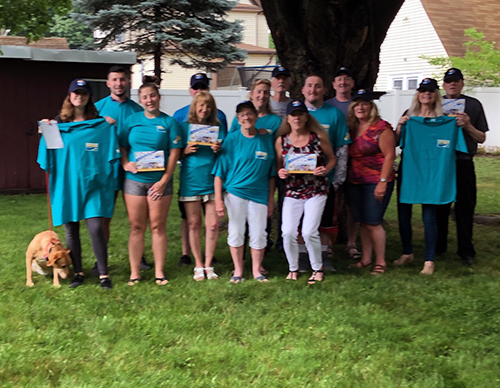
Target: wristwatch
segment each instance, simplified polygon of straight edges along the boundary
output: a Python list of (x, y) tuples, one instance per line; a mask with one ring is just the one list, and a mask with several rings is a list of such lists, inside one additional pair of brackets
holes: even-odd
[(380, 177), (380, 182), (387, 182), (387, 179), (381, 178)]

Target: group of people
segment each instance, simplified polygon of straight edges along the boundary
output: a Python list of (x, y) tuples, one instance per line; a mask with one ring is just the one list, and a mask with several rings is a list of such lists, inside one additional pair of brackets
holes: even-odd
[[(150, 225), (156, 284), (168, 284), (164, 269), (167, 247), (166, 223), (174, 191), (172, 179), (176, 165), (181, 161), (178, 197), (182, 218), (183, 253), (179, 265), (191, 263), (190, 251), (195, 259), (193, 280), (217, 279), (213, 264), (221, 217), (228, 216), (228, 245), (235, 268), (229, 282), (242, 282), (246, 240), (250, 246), (253, 279), (267, 283), (263, 260), (269, 237), (276, 187), (278, 192), (277, 247), (283, 249), (289, 264), (288, 280), (297, 280), (300, 272), (311, 270), (309, 284), (323, 281), (324, 271), (335, 270), (329, 258), (329, 249), (336, 230), (339, 198), (345, 197), (347, 205), (347, 253), (358, 261), (351, 267), (360, 268), (370, 267), (373, 275), (383, 274), (387, 269), (383, 217), (390, 200), (397, 175), (398, 213), (403, 253), (393, 264), (406, 265), (413, 261), (411, 217), (412, 204), (421, 204), (425, 233), (425, 254), (422, 274), (433, 274), (434, 256), (446, 251), (450, 206), (454, 201), (457, 225), (458, 253), (464, 264), (470, 265), (476, 256), (471, 238), (476, 192), (473, 158), (488, 129), (482, 106), (476, 99), (460, 94), (464, 84), (462, 72), (454, 67), (446, 72), (442, 83), (446, 94), (442, 97), (436, 80), (427, 78), (420, 83), (410, 107), (402, 116), (395, 130), (380, 117), (372, 91), (355, 89), (354, 75), (344, 66), (335, 73), (333, 83), (336, 97), (325, 101), (326, 87), (320, 75), (312, 74), (305, 79), (300, 100), (290, 98), (291, 75), (286, 67), (278, 66), (273, 70), (271, 80), (261, 79), (253, 83), (248, 100), (237, 104), (235, 117), (229, 128), (224, 113), (217, 108), (206, 74), (198, 73), (192, 76), (190, 84), (191, 104), (180, 109), (171, 117), (160, 111), (160, 92), (154, 77), (146, 77), (139, 91), (139, 105), (128, 98), (130, 75), (128, 69), (114, 65), (108, 72), (107, 83), (111, 95), (93, 104), (91, 86), (83, 79), (73, 80), (57, 120), (64, 144), (63, 149), (47, 149), (44, 140), (40, 143), (39, 164), (50, 176), (50, 191), (55, 225), (64, 224), (75, 273), (69, 287), (78, 287), (84, 283), (78, 221), (85, 219), (90, 233), (101, 287), (112, 288), (107, 266), (107, 246), (113, 209), (119, 190), (123, 190), (130, 225), (129, 250), (131, 287), (141, 280), (140, 269), (148, 266), (143, 259), (146, 228)], [(465, 100), (465, 111), (452, 117), (443, 115), (442, 98)], [(193, 130), (215, 130), (216, 138), (207, 143), (192, 140)], [(403, 149), (398, 172), (393, 171), (397, 144)], [(205, 217), (205, 250), (201, 247), (202, 213)], [(361, 253), (356, 244), (358, 230), (361, 242)]]

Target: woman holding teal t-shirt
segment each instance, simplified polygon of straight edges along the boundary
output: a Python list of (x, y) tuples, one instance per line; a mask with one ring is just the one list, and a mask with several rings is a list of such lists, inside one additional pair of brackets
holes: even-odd
[[(226, 129), (217, 119), (217, 108), (213, 96), (207, 91), (201, 91), (194, 96), (189, 111), (187, 121), (181, 124), (183, 143), (187, 145), (182, 154), (182, 165), (180, 173), (180, 184), (179, 201), (184, 203), (189, 230), (189, 243), (196, 262), (194, 270), (194, 280), (201, 281), (205, 279), (217, 279), (218, 275), (214, 271), (212, 264), (218, 237), (218, 225), (219, 221), (215, 209), (214, 181), (211, 173), (214, 166), (217, 154), (221, 147), (219, 141), (225, 137)], [(217, 141), (211, 145), (192, 143), (187, 141), (190, 137), (190, 132), (196, 124), (219, 127)], [(202, 204), (205, 212), (205, 260), (202, 261), (201, 238)]]
[[(257, 111), (251, 101), (245, 101), (238, 105), (236, 111), (241, 130), (229, 134), (222, 145), (221, 156), (217, 159), (213, 172), (215, 176), (215, 205), (218, 216), (223, 217), (225, 213), (224, 206), (226, 206), (229, 220), (228, 225), (228, 243), (235, 268), (234, 273), (230, 281), (234, 283), (240, 283), (243, 279), (243, 263), (245, 227), (248, 221), (249, 238), (252, 260), (252, 271), (255, 279), (262, 282), (267, 282), (267, 278), (261, 274), (261, 265), (267, 243), (266, 225), (268, 216), (273, 212), (275, 164), (274, 139), (265, 129), (256, 129)], [(227, 194), (223, 201), (223, 183)]]
[[(273, 113), (270, 106), (270, 98), (271, 82), (266, 79), (259, 79), (253, 83), (249, 95), (249, 99), (255, 107), (258, 113), (257, 121), (255, 125), (257, 129), (264, 129), (274, 136), (275, 133), (280, 126), (282, 121), (281, 118)], [(239, 131), (241, 126), (236, 116), (233, 121), (229, 132)]]
[(165, 286), (168, 282), (163, 270), (167, 249), (166, 223), (173, 192), (173, 183), (172, 178), (182, 145), (180, 130), (176, 121), (171, 117), (160, 111), (160, 95), (158, 87), (153, 81), (154, 77), (145, 77), (145, 82), (139, 89), (139, 100), (145, 111), (131, 115), (127, 120), (124, 131), (120, 136), (120, 147), (122, 155), (122, 165), (125, 171), (124, 196), (131, 228), (129, 242), (129, 254), (131, 270), (129, 285), (133, 285), (140, 280), (139, 270), (144, 248), (144, 241), (148, 218), (152, 237), (152, 247), (155, 264), (156, 284)]

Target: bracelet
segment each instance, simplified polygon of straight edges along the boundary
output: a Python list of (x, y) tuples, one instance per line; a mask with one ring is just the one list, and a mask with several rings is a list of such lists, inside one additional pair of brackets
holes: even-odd
[(387, 181), (388, 180), (384, 178), (380, 178), (380, 182), (382, 182), (386, 183)]

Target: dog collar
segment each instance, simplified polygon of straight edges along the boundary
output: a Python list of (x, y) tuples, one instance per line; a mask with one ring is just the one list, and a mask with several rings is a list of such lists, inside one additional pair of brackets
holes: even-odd
[(55, 244), (55, 243), (52, 239), (47, 245), (46, 249), (46, 253), (44, 257), (47, 262), (49, 259), (48, 257), (51, 252), (52, 248)]

